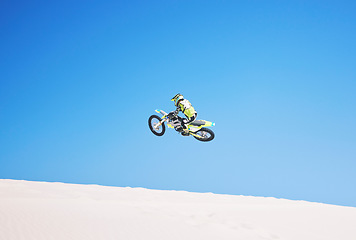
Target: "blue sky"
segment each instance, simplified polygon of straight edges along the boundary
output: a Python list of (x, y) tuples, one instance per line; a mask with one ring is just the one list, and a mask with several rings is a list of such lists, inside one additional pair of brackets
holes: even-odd
[[(354, 1), (78, 1), (5, 1), (0, 2), (0, 178), (138, 187), (274, 197), (321, 202), (356, 207), (356, 59), (356, 5)], [(147, 119), (157, 108), (170, 111), (175, 108), (170, 100), (178, 91), (189, 99), (198, 112), (198, 118), (213, 121), (216, 137), (211, 143), (201, 143), (190, 137), (182, 137), (169, 129), (163, 137), (156, 137), (148, 130)]]

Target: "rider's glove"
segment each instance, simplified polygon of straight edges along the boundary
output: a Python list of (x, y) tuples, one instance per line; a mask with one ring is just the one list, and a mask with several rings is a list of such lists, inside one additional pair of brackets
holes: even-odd
[(167, 116), (169, 119), (173, 118), (175, 116), (175, 112), (173, 111), (174, 112), (170, 112)]

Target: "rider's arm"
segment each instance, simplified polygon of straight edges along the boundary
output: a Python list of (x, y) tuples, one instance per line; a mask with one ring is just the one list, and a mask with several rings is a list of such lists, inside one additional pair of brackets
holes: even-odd
[(176, 117), (179, 113), (180, 109), (178, 106), (177, 109), (173, 111), (168, 114), (168, 118), (172, 118)]
[(180, 107), (178, 106), (174, 112), (175, 115), (179, 115), (178, 114), (180, 110)]
[(169, 118), (173, 118), (178, 115), (178, 114), (180, 110), (180, 109), (178, 106), (177, 109), (169, 113), (168, 116)]

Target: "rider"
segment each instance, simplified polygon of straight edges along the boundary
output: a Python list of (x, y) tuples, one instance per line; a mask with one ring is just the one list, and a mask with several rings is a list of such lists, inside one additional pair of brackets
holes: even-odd
[[(178, 127), (176, 130), (180, 132), (181, 132), (181, 134), (186, 136), (189, 135), (188, 132), (187, 124), (188, 124), (196, 120), (197, 114), (197, 113), (191, 104), (187, 99), (184, 99), (183, 95), (178, 93), (170, 100), (175, 102), (174, 103), (177, 108), (176, 110), (170, 113), (174, 116), (177, 116), (179, 120), (181, 123), (182, 127)], [(186, 119), (179, 116), (178, 115), (179, 111), (183, 112), (186, 117)]]

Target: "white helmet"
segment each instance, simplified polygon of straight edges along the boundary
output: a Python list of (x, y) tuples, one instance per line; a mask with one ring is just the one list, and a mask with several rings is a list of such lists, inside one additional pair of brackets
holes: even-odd
[(175, 106), (179, 107), (178, 106), (178, 103), (179, 101), (184, 99), (183, 95), (179, 93), (175, 95), (171, 100), (172, 101), (174, 101)]

